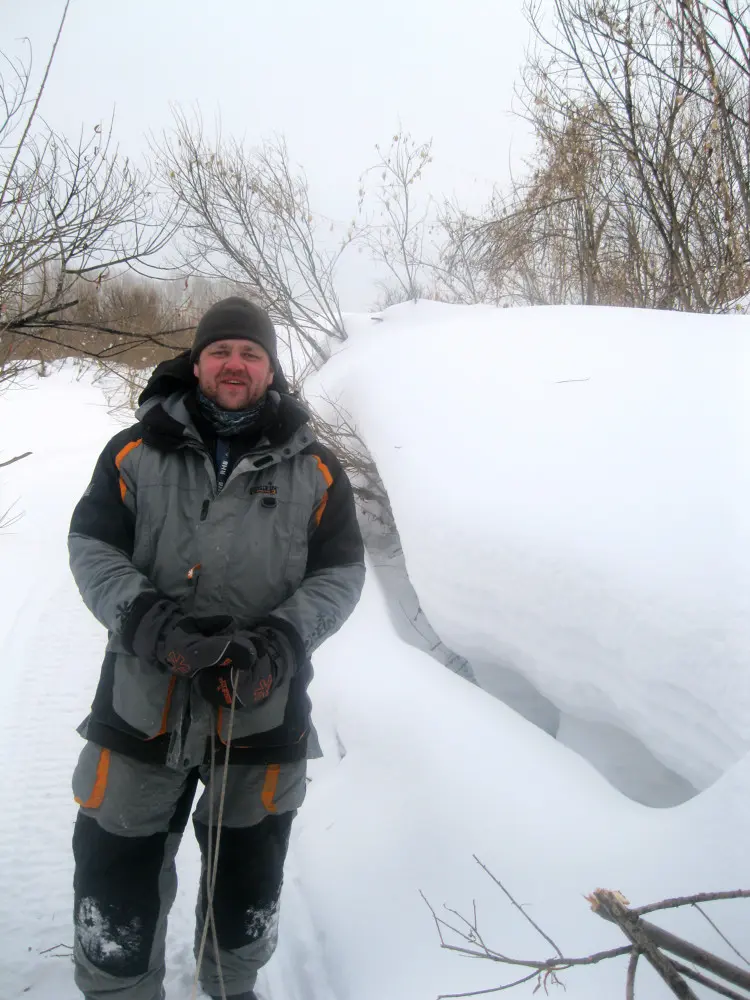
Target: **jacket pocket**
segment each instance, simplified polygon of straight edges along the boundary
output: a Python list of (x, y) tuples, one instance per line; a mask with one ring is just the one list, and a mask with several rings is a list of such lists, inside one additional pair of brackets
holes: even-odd
[[(256, 826), (271, 815), (288, 814), (297, 810), (303, 803), (306, 793), (306, 760), (284, 763), (272, 763), (265, 765), (240, 765), (228, 768), (228, 783), (227, 794), (232, 803), (232, 828), (239, 829)], [(211, 818), (211, 796), (213, 795), (213, 822), (217, 814), (221, 782), (217, 779), (212, 789), (204, 770), (203, 777), (207, 784), (204, 794), (199, 797), (193, 818), (206, 826)]]
[(261, 791), (261, 805), (265, 813), (275, 814), (288, 812), (298, 809), (303, 803), (306, 792), (306, 759), (296, 762), (281, 764), (268, 764), (265, 769)]
[(111, 754), (109, 749), (103, 748), (92, 742), (87, 742), (81, 753), (73, 775), (72, 784), (74, 798), (78, 805), (85, 809), (98, 809), (103, 803), (108, 783)]
[(118, 652), (115, 661), (112, 694), (112, 706), (116, 714), (130, 726), (142, 733), (145, 738), (150, 739), (167, 732), (176, 680), (174, 676), (143, 663), (137, 657)]

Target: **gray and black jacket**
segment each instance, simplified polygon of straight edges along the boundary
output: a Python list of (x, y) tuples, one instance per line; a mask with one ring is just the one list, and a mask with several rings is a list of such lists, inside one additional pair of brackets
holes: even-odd
[(133, 609), (166, 595), (194, 616), (229, 614), (244, 628), (268, 621), (284, 634), (294, 652), (293, 665), (263, 706), (235, 711), (231, 758), (234, 763), (281, 762), (305, 757), (310, 707), (305, 690), (312, 676), (310, 654), (344, 622), (357, 604), (364, 580), (363, 547), (349, 481), (335, 456), (313, 438), (307, 411), (289, 394), (269, 390), (261, 435), (247, 451), (233, 454), (233, 469), (218, 493), (213, 458), (193, 405), (195, 380), (186, 354), (158, 366), (140, 400), (136, 424), (116, 435), (100, 455), (90, 484), (73, 513), (69, 538), (70, 566), (86, 605), (110, 633), (92, 712), (81, 728), (83, 735), (105, 747), (156, 763), (199, 763), (212, 727), (217, 728), (221, 747), (227, 740), (228, 713), (213, 709), (201, 698), (197, 686), (143, 662), (131, 653), (128, 622)]

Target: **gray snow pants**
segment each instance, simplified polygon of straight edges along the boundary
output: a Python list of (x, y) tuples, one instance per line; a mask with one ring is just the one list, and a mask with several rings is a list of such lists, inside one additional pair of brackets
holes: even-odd
[[(76, 984), (88, 1000), (163, 1000), (167, 918), (177, 890), (175, 856), (188, 820), (199, 781), (205, 786), (193, 814), (194, 829), (201, 850), (202, 869), (196, 916), (196, 951), (206, 915), (206, 871), (209, 829), (209, 767), (203, 766), (180, 771), (143, 763), (88, 742), (81, 753), (73, 778), (73, 792), (80, 806), (74, 833), (74, 955)], [(254, 988), (258, 969), (270, 959), (277, 941), (278, 905), (291, 823), (305, 796), (305, 762), (229, 767), (213, 906), (219, 951), (216, 956), (209, 928), (200, 979), (206, 993), (220, 996), (219, 964), (227, 997)], [(223, 768), (215, 768), (212, 820), (216, 821)]]

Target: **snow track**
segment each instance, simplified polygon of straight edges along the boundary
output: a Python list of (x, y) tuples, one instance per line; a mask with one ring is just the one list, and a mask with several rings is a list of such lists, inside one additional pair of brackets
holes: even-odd
[(76, 809), (70, 787), (71, 772), (82, 743), (71, 722), (83, 717), (90, 697), (91, 667), (96, 663), (91, 625), (80, 612), (80, 599), (70, 579), (56, 572), (41, 584), (41, 591), (19, 616), (12, 637), (3, 648), (4, 674), (17, 673), (10, 687), (11, 698), (3, 698), (0, 754), (6, 763), (0, 802), (4, 833), (0, 858), (0, 884), (5, 887), (0, 915), (0, 938), (7, 953), (0, 996), (44, 996), (48, 987), (55, 986), (48, 996), (63, 1000), (75, 997), (70, 966), (72, 887), (71, 831)]

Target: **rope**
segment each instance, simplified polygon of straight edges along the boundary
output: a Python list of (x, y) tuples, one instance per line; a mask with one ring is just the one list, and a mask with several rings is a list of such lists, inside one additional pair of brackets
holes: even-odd
[[(214, 782), (215, 768), (215, 734), (212, 726), (211, 733), (211, 744), (209, 782), (209, 821), (207, 855), (207, 862), (209, 866), (213, 863), (214, 867), (213, 878), (210, 874), (210, 868), (207, 866), (207, 910), (204, 923), (210, 925), (211, 929), (214, 952), (219, 979), (220, 991), (222, 1000), (226, 1000), (226, 996), (222, 970), (219, 955), (218, 939), (213, 906), (213, 900), (218, 860), (219, 827), (217, 827), (217, 841), (215, 855), (212, 851)], [(225, 780), (227, 762), (225, 756), (225, 767), (223, 776)], [(226, 785), (224, 779), (222, 785)]]
[(216, 841), (213, 845), (213, 813), (215, 778), (215, 737), (213, 725), (211, 729), (210, 762), (208, 791), (209, 795), (209, 816), (206, 867), (206, 888), (207, 906), (196, 964), (191, 1000), (196, 1000), (209, 926), (212, 933), (212, 941), (219, 980), (221, 1000), (227, 1000), (220, 959), (213, 904), (215, 884), (218, 868), (219, 852), (228, 774), (229, 759), (235, 712), (238, 671), (234, 670), (232, 674), (232, 699), (230, 709), (216, 828)]

